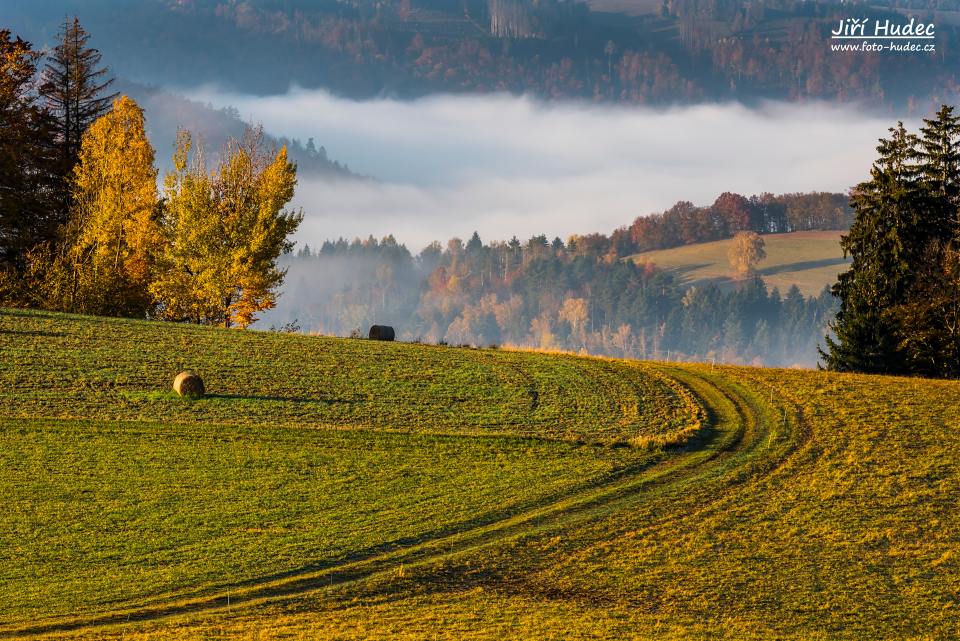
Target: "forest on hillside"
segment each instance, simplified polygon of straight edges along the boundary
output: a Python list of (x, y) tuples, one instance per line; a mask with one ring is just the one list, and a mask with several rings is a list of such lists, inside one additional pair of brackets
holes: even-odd
[[(545, 99), (572, 98), (606, 102), (664, 104), (736, 99), (746, 102), (763, 99), (860, 101), (901, 111), (926, 111), (936, 103), (953, 101), (958, 94), (960, 23), (955, 2), (916, 1), (862, 2), (779, 0), (671, 0), (636, 5), (650, 9), (627, 14), (593, 11), (589, 2), (551, 0), (147, 0), (135, 4), (98, 0), (67, 8), (84, 14), (85, 21), (109, 43), (106, 50), (121, 77), (182, 87), (211, 83), (250, 93), (285, 93), (291, 86), (322, 87), (352, 98), (383, 96), (415, 97), (437, 92), (507, 92), (531, 94)], [(855, 15), (903, 21), (911, 18), (936, 24), (936, 52), (899, 55), (886, 52), (831, 52), (829, 33), (840, 20)], [(42, 43), (63, 19), (63, 3), (38, 2), (0, 10), (27, 37)], [(157, 55), (131, 55), (147, 50)]]
[(618, 357), (813, 366), (836, 301), (827, 290), (814, 297), (804, 297), (796, 286), (785, 292), (768, 289), (760, 278), (746, 269), (731, 288), (709, 285), (689, 288), (678, 277), (651, 264), (638, 264), (628, 258), (637, 252), (732, 237), (743, 232), (769, 233), (848, 228), (853, 218), (844, 195), (822, 193), (744, 196), (727, 192), (703, 208), (684, 201), (661, 213), (642, 217), (608, 235), (600, 233), (550, 240), (546, 235), (484, 243), (477, 233), (468, 240), (450, 239), (445, 246), (435, 241), (416, 256), (392, 237), (329, 241), (317, 248), (303, 247), (283, 262), (289, 273), (276, 309), (266, 314), (262, 326), (340, 335), (356, 334), (373, 323), (394, 324), (401, 339), (479, 346), (503, 345), (566, 350)]
[[(191, 131), (211, 154), (217, 154), (226, 147), (231, 139), (241, 139), (251, 126), (235, 108), (217, 108), (211, 105), (188, 99), (159, 87), (118, 79), (112, 85), (115, 90), (136, 100), (150, 117), (148, 134), (152, 140), (169, 147), (158, 146), (161, 161), (166, 169), (170, 169), (167, 151), (172, 151), (177, 131), (182, 128)], [(326, 148), (311, 138), (304, 141), (270, 134), (263, 132), (264, 143), (272, 147), (286, 147), (291, 159), (296, 165), (301, 176), (336, 177), (355, 177), (348, 166), (329, 157)]]

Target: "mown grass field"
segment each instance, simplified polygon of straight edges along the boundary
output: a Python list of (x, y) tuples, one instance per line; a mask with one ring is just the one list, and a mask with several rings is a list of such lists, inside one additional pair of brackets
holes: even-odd
[[(839, 243), (842, 231), (812, 231), (763, 235), (767, 258), (760, 262), (757, 269), (769, 288), (778, 287), (783, 295), (795, 283), (805, 296), (816, 295), (836, 281), (838, 274), (846, 270), (849, 261), (844, 259)], [(689, 284), (700, 284), (708, 282), (729, 283), (733, 277), (727, 254), (731, 240), (723, 240), (643, 253), (630, 257), (638, 263), (651, 262), (664, 269), (674, 272)]]
[[(494, 639), (715, 639), (952, 639), (960, 625), (960, 383), (763, 369), (623, 362), (552, 355), (376, 343), (7, 311), (0, 313), (0, 636), (87, 639)], [(212, 397), (188, 402), (166, 392), (174, 374), (187, 365), (205, 376)]]

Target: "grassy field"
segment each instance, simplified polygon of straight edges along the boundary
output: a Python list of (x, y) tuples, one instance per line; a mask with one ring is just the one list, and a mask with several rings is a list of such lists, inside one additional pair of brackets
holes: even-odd
[[(94, 639), (493, 639), (716, 639), (951, 639), (960, 625), (960, 383), (780, 370), (623, 362), (552, 355), (376, 343), (7, 311), (0, 314), (0, 636)], [(213, 397), (181, 401), (166, 391), (174, 374), (187, 365), (203, 373)]]
[[(769, 288), (778, 287), (783, 295), (795, 283), (804, 295), (818, 295), (825, 286), (834, 284), (839, 273), (846, 270), (848, 261), (844, 259), (839, 244), (841, 231), (817, 231), (763, 235), (767, 257), (758, 266), (758, 270)], [(727, 254), (731, 241), (724, 240), (642, 253), (630, 257), (637, 262), (652, 262), (660, 267), (678, 273), (686, 283), (697, 284), (713, 281), (723, 284), (731, 281), (731, 270)]]
[[(688, 426), (690, 414), (674, 383), (642, 365), (485, 350), (452, 350), (441, 347), (295, 336), (263, 332), (222, 332), (215, 328), (37, 314), (9, 311), (0, 316), (0, 347), (5, 361), (0, 374), (0, 404), (7, 416), (178, 422), (227, 425), (362, 428), (421, 433), (504, 434), (611, 443), (643, 436), (659, 437)], [(174, 375), (185, 368), (195, 370), (204, 378), (211, 395), (198, 402), (182, 402), (170, 388)]]

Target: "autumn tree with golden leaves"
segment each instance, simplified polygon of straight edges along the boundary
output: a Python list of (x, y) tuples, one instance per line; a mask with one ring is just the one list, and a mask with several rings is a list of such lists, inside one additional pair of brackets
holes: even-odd
[(158, 302), (157, 315), (165, 319), (215, 325), (245, 327), (254, 322), (257, 313), (273, 307), (285, 273), (277, 264), (278, 257), (293, 246), (288, 237), (301, 224), (302, 212), (284, 209), (293, 197), (296, 181), (296, 167), (288, 160), (286, 147), (271, 155), (264, 151), (261, 132), (253, 131), (243, 141), (231, 141), (223, 152), (216, 171), (208, 172), (202, 153), (192, 153), (192, 141), (189, 133), (181, 132), (174, 157), (174, 169), (165, 179), (165, 205), (160, 222), (162, 237), (158, 275), (149, 289)]
[(743, 231), (735, 235), (728, 250), (728, 259), (732, 268), (739, 277), (746, 277), (752, 275), (758, 263), (766, 257), (764, 239), (754, 231)]
[(157, 218), (158, 200), (154, 151), (147, 138), (143, 110), (131, 99), (123, 95), (114, 101), (111, 110), (92, 124), (82, 138), (78, 161), (72, 179), (73, 206), (69, 220), (63, 230), (61, 243), (57, 249), (49, 248), (34, 257), (34, 275), (43, 294), (46, 307), (81, 313), (118, 316), (144, 317), (154, 305), (148, 288), (153, 277), (153, 263), (160, 240)]

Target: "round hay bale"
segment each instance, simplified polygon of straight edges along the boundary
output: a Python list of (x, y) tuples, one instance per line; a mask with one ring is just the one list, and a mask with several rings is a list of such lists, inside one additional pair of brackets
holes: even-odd
[(179, 395), (183, 397), (198, 398), (203, 397), (205, 393), (205, 389), (203, 381), (198, 375), (188, 371), (184, 371), (177, 375), (174, 381), (173, 386), (174, 391)]
[(393, 341), (395, 337), (394, 329), (390, 326), (380, 325), (374, 325), (370, 327), (369, 335), (369, 339), (373, 340), (388, 341)]

